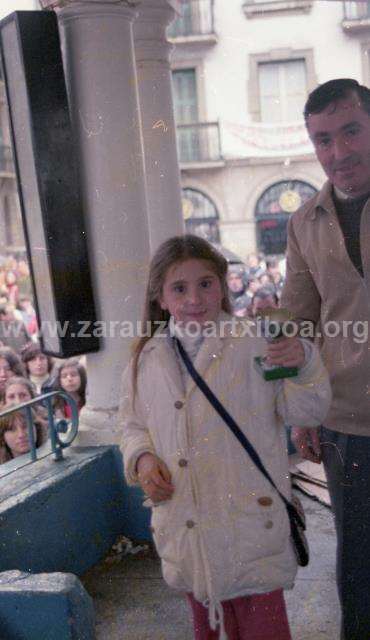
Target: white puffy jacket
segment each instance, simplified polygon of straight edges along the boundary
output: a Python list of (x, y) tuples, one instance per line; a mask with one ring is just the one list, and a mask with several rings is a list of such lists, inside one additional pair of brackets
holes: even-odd
[[(211, 623), (213, 627), (222, 600), (292, 587), (296, 572), (296, 562), (290, 539), (290, 528), (285, 506), (189, 375), (185, 389), (175, 351), (170, 338), (156, 335), (146, 343), (140, 358), (136, 400), (133, 408), (132, 397), (131, 366), (125, 371), (121, 414), (125, 473), (129, 484), (137, 483), (136, 462), (141, 453), (148, 451), (156, 453), (169, 467), (175, 489), (173, 497), (152, 509), (153, 536), (162, 564), (164, 578), (170, 586), (193, 593), (196, 599), (209, 604)], [(327, 373), (313, 344), (307, 348), (308, 360), (296, 378), (265, 382), (254, 366), (254, 357), (266, 352), (266, 341), (262, 338), (244, 336), (230, 328), (223, 337), (206, 337), (193, 364), (255, 447), (280, 490), (289, 498), (291, 489), (289, 475), (284, 424), (315, 426), (321, 424), (329, 408), (331, 396)], [(220, 319), (232, 319), (222, 313)]]

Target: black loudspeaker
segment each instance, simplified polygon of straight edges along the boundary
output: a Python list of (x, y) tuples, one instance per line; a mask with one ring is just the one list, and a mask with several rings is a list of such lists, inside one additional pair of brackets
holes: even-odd
[(62, 60), (56, 14), (51, 11), (22, 11), (13, 13), (0, 22), (0, 41), (3, 76), (8, 104), (13, 153), (21, 208), (42, 348), (45, 353), (62, 358), (99, 350), (99, 338), (94, 335), (96, 317), (88, 256), (88, 249), (80, 189), (76, 148), (72, 130)]

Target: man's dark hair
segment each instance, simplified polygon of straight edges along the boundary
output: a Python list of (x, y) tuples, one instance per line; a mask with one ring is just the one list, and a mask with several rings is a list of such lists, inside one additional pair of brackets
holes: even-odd
[(329, 104), (335, 103), (340, 100), (348, 98), (354, 92), (360, 100), (362, 108), (370, 115), (370, 89), (364, 85), (360, 85), (356, 80), (348, 78), (330, 80), (320, 85), (310, 93), (304, 108), (303, 116), (306, 122), (311, 114), (321, 113)]

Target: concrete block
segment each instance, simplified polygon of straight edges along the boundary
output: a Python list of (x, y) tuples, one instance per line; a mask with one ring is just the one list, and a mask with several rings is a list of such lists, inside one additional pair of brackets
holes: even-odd
[(76, 576), (69, 574), (58, 573), (42, 574), (30, 574), (16, 570), (0, 573), (0, 640), (95, 640), (94, 623), (94, 613), (92, 600)]
[(66, 572), (81, 575), (105, 555), (120, 534), (124, 534), (125, 497), (121, 454), (116, 446), (73, 448), (66, 451), (64, 459), (58, 462), (48, 457), (20, 469), (3, 479), (0, 484), (0, 572), (16, 569), (33, 573), (50, 572)]

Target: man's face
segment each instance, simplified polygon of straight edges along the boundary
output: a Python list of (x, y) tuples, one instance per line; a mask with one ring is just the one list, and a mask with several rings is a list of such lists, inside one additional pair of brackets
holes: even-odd
[(314, 146), (317, 157), (325, 173), (333, 185), (343, 192), (354, 197), (363, 195), (370, 191), (370, 116), (363, 108), (356, 94), (352, 93), (349, 97), (330, 104), (320, 113), (310, 115), (307, 120), (307, 129)]

